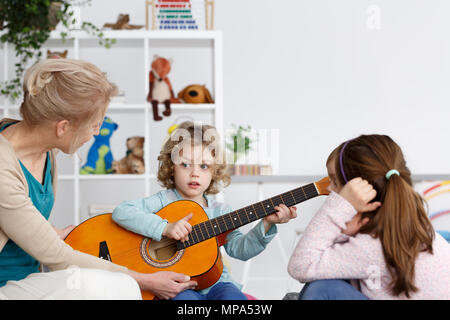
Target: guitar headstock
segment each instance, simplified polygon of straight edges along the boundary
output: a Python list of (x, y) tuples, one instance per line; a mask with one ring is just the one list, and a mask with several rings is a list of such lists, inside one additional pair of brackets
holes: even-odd
[(328, 191), (328, 187), (330, 183), (330, 180), (328, 176), (327, 176), (318, 181), (314, 182), (315, 185), (317, 190), (320, 195), (327, 195), (331, 192)]

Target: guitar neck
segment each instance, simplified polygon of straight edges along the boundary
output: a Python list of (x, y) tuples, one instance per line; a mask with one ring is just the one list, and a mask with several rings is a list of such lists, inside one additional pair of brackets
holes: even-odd
[(190, 235), (189, 240), (185, 242), (177, 242), (177, 249), (180, 250), (224, 233), (230, 231), (267, 216), (276, 212), (274, 207), (283, 204), (289, 207), (320, 195), (314, 183), (309, 184), (292, 190), (262, 201), (229, 213), (203, 222), (193, 226)]

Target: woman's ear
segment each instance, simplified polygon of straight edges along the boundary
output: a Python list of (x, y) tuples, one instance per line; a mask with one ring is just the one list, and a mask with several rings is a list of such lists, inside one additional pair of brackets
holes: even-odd
[(62, 120), (57, 122), (56, 123), (55, 129), (56, 131), (56, 136), (59, 138), (63, 136), (68, 131), (69, 127), (69, 121), (67, 120)]

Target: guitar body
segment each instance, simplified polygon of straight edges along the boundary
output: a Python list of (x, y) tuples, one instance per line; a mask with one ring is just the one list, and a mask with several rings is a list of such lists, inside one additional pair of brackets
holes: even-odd
[[(124, 266), (137, 272), (146, 273), (153, 273), (161, 271), (171, 271), (188, 275), (198, 283), (198, 291), (214, 284), (221, 276), (223, 269), (218, 242), (216, 236), (181, 250), (177, 250), (176, 240), (164, 238), (160, 241), (155, 241), (151, 239), (124, 229), (113, 221), (110, 214), (102, 214), (89, 219), (80, 224), (64, 239), (73, 249), (109, 260), (116, 264)], [(160, 210), (156, 214), (170, 223), (180, 220), (191, 212), (195, 215), (188, 221), (192, 226), (210, 219), (200, 205), (195, 202), (186, 200), (181, 200), (172, 203)], [(154, 295), (147, 291), (142, 291), (142, 299), (155, 299)]]

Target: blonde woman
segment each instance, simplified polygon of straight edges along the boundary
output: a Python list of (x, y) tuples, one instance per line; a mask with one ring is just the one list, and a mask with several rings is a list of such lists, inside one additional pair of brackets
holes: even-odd
[[(215, 128), (209, 125), (196, 124), (187, 120), (174, 130), (160, 152), (159, 161), (158, 180), (165, 189), (149, 197), (121, 203), (113, 212), (112, 216), (113, 220), (125, 228), (158, 241), (164, 236), (176, 240), (187, 241), (192, 228), (189, 221), (192, 217), (192, 213), (179, 220), (171, 223), (154, 214), (172, 202), (179, 200), (189, 200), (194, 201), (201, 205), (210, 219), (233, 211), (229, 205), (214, 200), (210, 195), (214, 195), (229, 184), (230, 178), (228, 174), (223, 151), (218, 134)], [(228, 234), (225, 249), (229, 256), (242, 260), (247, 260), (261, 253), (278, 232), (275, 224), (287, 222), (291, 219), (296, 217), (296, 207), (288, 208), (283, 204), (276, 208), (277, 212), (264, 218), (245, 235), (237, 229)], [(246, 300), (246, 295), (241, 292), (241, 285), (234, 281), (225, 267), (220, 278), (213, 286), (199, 291), (190, 289), (181, 292), (174, 297), (175, 300)]]
[[(20, 111), (23, 120), (2, 119), (0, 123), (0, 299), (141, 299), (140, 289), (149, 290), (163, 298), (168, 298), (196, 284), (184, 275), (168, 272), (141, 274), (104, 260), (74, 250), (62, 240), (74, 226), (58, 231), (47, 221), (53, 206), (56, 187), (56, 171), (55, 152), (73, 153), (98, 133), (111, 97), (115, 94), (117, 89), (96, 66), (88, 62), (66, 59), (51, 59), (37, 63), (27, 70), (24, 80), (24, 98)], [(38, 268), (41, 263), (47, 266), (52, 272), (40, 273)]]

